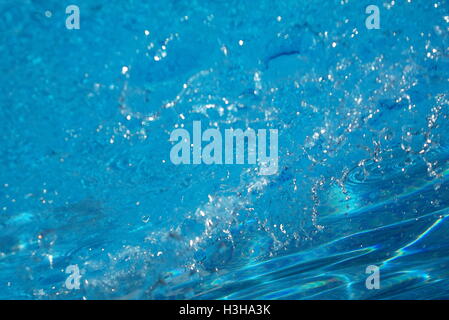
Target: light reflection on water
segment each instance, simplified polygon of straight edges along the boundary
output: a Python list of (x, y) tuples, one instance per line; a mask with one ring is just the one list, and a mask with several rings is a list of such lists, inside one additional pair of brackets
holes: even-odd
[[(446, 299), (448, 285), (449, 127), (447, 83), (449, 69), (446, 0), (436, 7), (426, 0), (382, 6), (382, 30), (364, 30), (365, 2), (260, 1), (260, 5), (219, 1), (207, 4), (155, 1), (150, 4), (79, 0), (84, 19), (80, 31), (63, 32), (54, 24), (65, 16), (56, 0), (45, 4), (0, 5), (5, 17), (0, 23), (8, 39), (0, 45), (6, 53), (0, 67), (7, 76), (0, 80), (1, 149), (0, 212), (0, 298), (53, 299), (168, 299)], [(169, 160), (169, 133), (180, 125), (190, 130), (195, 119), (212, 128), (275, 128), (279, 130), (279, 173), (273, 176), (258, 176), (253, 166), (173, 166)], [(64, 288), (66, 266), (77, 264), (83, 276), (80, 291)], [(381, 271), (381, 290), (366, 290), (366, 266), (377, 265)], [(44, 15), (50, 9), (51, 19)]]

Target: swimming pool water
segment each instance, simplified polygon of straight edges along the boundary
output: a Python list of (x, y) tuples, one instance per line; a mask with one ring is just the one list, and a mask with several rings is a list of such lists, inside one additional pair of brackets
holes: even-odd
[[(449, 297), (449, 6), (447, 0), (369, 1), (159, 1), (77, 0), (72, 3), (58, 1), (0, 0), (0, 119), (0, 299), (442, 299)], [(273, 128), (279, 130), (279, 171), (276, 175), (259, 176), (254, 165), (177, 165), (170, 163), (170, 131), (181, 126), (190, 130), (197, 119), (206, 127), (229, 128)], [(69, 3), (80, 7), (80, 30), (67, 30), (65, 23)], [(365, 28), (367, 5), (380, 6), (380, 30)], [(368, 290), (365, 285), (367, 266), (380, 267), (380, 290)], [(70, 290), (65, 284), (69, 265), (78, 265), (81, 275), (80, 290)]]

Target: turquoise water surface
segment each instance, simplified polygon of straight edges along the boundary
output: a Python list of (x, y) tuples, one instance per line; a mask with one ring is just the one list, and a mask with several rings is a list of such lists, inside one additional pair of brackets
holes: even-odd
[[(449, 2), (445, 0), (372, 1), (350, 0), (215, 1), (47, 0), (0, 0), (0, 129), (0, 299), (449, 299), (449, 58)], [(257, 165), (174, 165), (170, 160), (170, 133), (176, 128), (192, 129), (193, 121), (201, 121), (204, 128), (278, 129), (279, 137), (279, 169), (275, 175), (259, 175)], [(365, 8), (372, 3), (380, 9), (380, 29), (367, 29)], [(67, 5), (79, 6), (80, 29), (66, 29)], [(366, 267), (377, 266), (380, 271), (380, 288), (368, 290)], [(69, 266), (79, 269), (78, 288), (73, 288), (73, 274)]]

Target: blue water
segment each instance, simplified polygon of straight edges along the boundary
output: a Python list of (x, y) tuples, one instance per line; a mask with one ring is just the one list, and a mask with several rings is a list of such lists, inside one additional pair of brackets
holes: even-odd
[[(66, 1), (0, 0), (0, 151), (0, 299), (449, 299), (449, 2), (445, 0), (349, 1), (296, 0), (268, 1), (169, 1), (73, 0), (80, 9), (80, 30), (66, 30)], [(170, 161), (170, 132), (178, 126), (191, 130), (193, 120), (201, 120), (204, 127), (233, 128), (274, 128), (279, 130), (279, 171), (276, 175), (260, 176), (254, 165), (173, 165)], [(367, 30), (365, 7), (371, 3), (380, 7), (380, 30)], [(365, 283), (369, 264), (380, 267), (380, 289), (367, 290)], [(68, 289), (66, 267), (76, 265), (80, 271), (80, 289)]]

